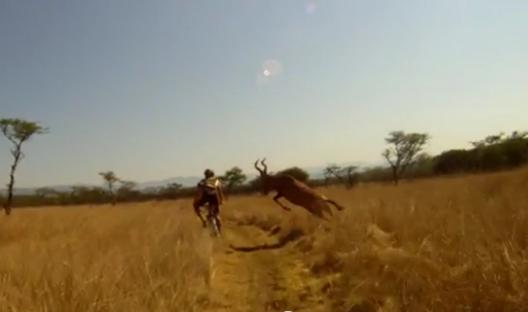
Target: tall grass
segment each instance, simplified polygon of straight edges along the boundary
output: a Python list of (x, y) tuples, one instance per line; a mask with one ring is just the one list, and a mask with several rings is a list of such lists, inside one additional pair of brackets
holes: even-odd
[(7, 311), (198, 311), (208, 277), (210, 247), (207, 240), (190, 221), (190, 214), (182, 212), (178, 204), (159, 204), (155, 207), (145, 204), (93, 208), (85, 207), (74, 208), (20, 209), (11, 217), (0, 219), (0, 310)]
[[(232, 197), (221, 214), (229, 233), (224, 239), (240, 240), (241, 244), (276, 241), (284, 242), (278, 250), (256, 250), (256, 254), (218, 251), (236, 274), (253, 274), (259, 278), (229, 278), (224, 275), (225, 281), (250, 281), (256, 300), (236, 298), (254, 311), (265, 311), (266, 300), (307, 306), (306, 299), (325, 307), (329, 311), (526, 311), (528, 300), (528, 169), (502, 173), (404, 182), (399, 186), (376, 184), (360, 185), (351, 190), (336, 187), (319, 190), (348, 207), (328, 224), (322, 225), (298, 207), (289, 213), (282, 210), (269, 198), (257, 196)], [(187, 201), (119, 205), (115, 207), (63, 207), (16, 210), (10, 218), (0, 218), (0, 311), (208, 311), (210, 267), (211, 240), (195, 219)], [(266, 267), (285, 277), (256, 272)], [(230, 284), (219, 285), (223, 280), (216, 280), (215, 286), (223, 287), (222, 291), (229, 294)], [(280, 288), (273, 287), (273, 278), (282, 283)], [(242, 285), (237, 285), (237, 293), (244, 294)], [(237, 297), (233, 291), (229, 298)]]
[(334, 195), (343, 199), (349, 207), (344, 216), (336, 221), (334, 234), (321, 238), (311, 253), (329, 255), (318, 262), (324, 261), (327, 271), (340, 273), (329, 289), (327, 294), (336, 307), (355, 307), (366, 310), (401, 311), (526, 311), (528, 301), (528, 169), (513, 172), (453, 178), (441, 178), (405, 183), (398, 187), (375, 185), (360, 186), (346, 196), (341, 192), (334, 191)]

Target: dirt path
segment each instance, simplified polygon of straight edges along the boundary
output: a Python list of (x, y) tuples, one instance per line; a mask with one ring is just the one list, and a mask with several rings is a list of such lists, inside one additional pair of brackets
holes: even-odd
[[(227, 221), (224, 228), (224, 237), (214, 243), (211, 270), (208, 311), (213, 312), (234, 311), (232, 312), (259, 311), (327, 311), (323, 305), (324, 301), (319, 295), (320, 281), (312, 277), (302, 260), (304, 255), (295, 245), (295, 241), (278, 248), (270, 247), (277, 244), (277, 236), (266, 232), (252, 225), (246, 226), (236, 225), (232, 222)], [(266, 250), (252, 250), (257, 246), (269, 246)], [(232, 246), (239, 247), (244, 251), (235, 251)]]

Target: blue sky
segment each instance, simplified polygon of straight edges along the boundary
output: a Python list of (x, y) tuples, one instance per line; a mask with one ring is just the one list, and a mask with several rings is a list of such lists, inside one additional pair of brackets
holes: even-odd
[[(27, 155), (19, 170), (18, 186), (33, 186), (99, 182), (98, 171), (113, 170), (120, 176), (137, 182), (184, 175), (199, 175), (208, 166), (220, 172), (236, 164), (249, 171), (255, 158), (267, 155), (271, 168), (281, 168), (291, 165), (311, 166), (352, 161), (379, 162), (385, 135), (392, 130), (429, 132), (433, 139), (426, 149), (433, 154), (449, 148), (466, 146), (467, 142), (496, 132), (528, 129), (528, 1), (456, 0), (363, 1), (345, 0), (308, 1), (208, 0), (176, 1), (102, 0), (80, 1), (0, 0), (0, 117), (17, 117), (40, 121), (51, 129), (49, 134), (35, 138), (24, 147)], [(9, 145), (3, 138), (0, 142), (0, 175), (6, 178), (10, 162)]]

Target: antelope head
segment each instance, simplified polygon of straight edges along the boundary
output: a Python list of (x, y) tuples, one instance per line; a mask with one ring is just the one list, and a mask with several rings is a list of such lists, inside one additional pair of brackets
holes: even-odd
[[(268, 173), (268, 168), (265, 162), (266, 160), (265, 158), (262, 160), (257, 159), (257, 160), (254, 164), (255, 169), (260, 173), (260, 180), (259, 182), (261, 189), (262, 194), (267, 195), (271, 189), (270, 180), (270, 176)], [(260, 167), (259, 165), (260, 162)]]

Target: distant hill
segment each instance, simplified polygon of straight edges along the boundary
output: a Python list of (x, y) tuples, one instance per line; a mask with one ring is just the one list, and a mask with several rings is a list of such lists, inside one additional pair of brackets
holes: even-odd
[[(175, 177), (158, 181), (154, 181), (139, 183), (138, 185), (140, 189), (149, 189), (161, 187), (171, 183), (178, 183), (184, 186), (193, 186), (197, 184), (202, 177), (200, 176), (189, 176), (185, 177)], [(324, 169), (326, 168), (326, 164), (325, 166), (318, 166), (308, 167), (302, 168), (307, 171), (312, 179), (320, 179), (324, 178)], [(370, 164), (363, 162), (352, 162), (350, 163), (342, 163), (337, 165), (342, 166), (356, 166), (359, 168), (363, 168)], [(249, 172), (250, 173), (245, 172), (249, 181), (255, 178), (256, 174)]]
[[(326, 168), (326, 167), (331, 164), (328, 164), (324, 166), (320, 166), (308, 167), (302, 168), (305, 170), (309, 173), (311, 179), (322, 179), (326, 176), (324, 176), (324, 172)], [(367, 168), (367, 167), (373, 165), (365, 162), (349, 162), (347, 163), (337, 163), (338, 166), (343, 167), (354, 166), (360, 169)]]
[[(67, 192), (71, 191), (74, 186), (81, 186), (92, 187), (95, 185), (80, 184), (77, 184), (73, 185), (64, 185), (50, 186), (46, 186), (46, 188), (50, 188), (60, 192)], [(32, 188), (16, 188), (15, 186), (14, 190), (14, 194), (17, 195), (31, 195), (35, 193), (35, 191), (40, 187)], [(6, 189), (0, 189), (0, 194), (4, 194), (6, 193)]]
[[(182, 177), (175, 177), (157, 181), (139, 182), (137, 188), (141, 190), (154, 190), (172, 183), (179, 183), (186, 187), (190, 187), (196, 185), (202, 177), (200, 176), (186, 176)], [(324, 172), (326, 166), (315, 166), (302, 168), (309, 173), (312, 179), (320, 179), (324, 178)], [(33, 194), (37, 188), (15, 188), (14, 195), (29, 195)], [(48, 187), (61, 192), (66, 192), (71, 191), (73, 185), (57, 185)], [(352, 162), (350, 163), (342, 163), (336, 165), (343, 166), (356, 166), (360, 168), (364, 168), (371, 164), (363, 162)], [(248, 177), (248, 181), (255, 178), (257, 174), (251, 173), (246, 173)], [(96, 185), (80, 184), (75, 184), (75, 186), (80, 186), (92, 187)], [(5, 189), (1, 189), (0, 192), (5, 195)]]
[(182, 184), (184, 186), (192, 186), (197, 184), (201, 178), (202, 177), (194, 176), (188, 176), (184, 177), (175, 177), (157, 181), (152, 181), (140, 183), (138, 183), (138, 187), (141, 189), (154, 188), (161, 187), (167, 185), (167, 184), (176, 183)]

